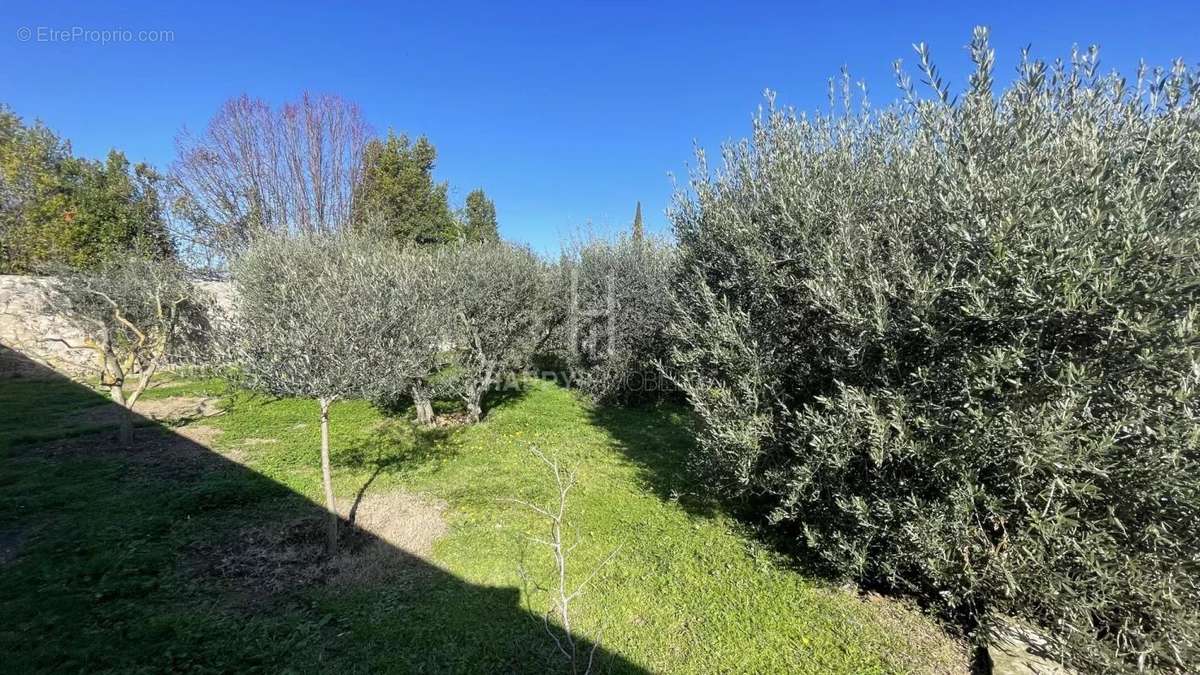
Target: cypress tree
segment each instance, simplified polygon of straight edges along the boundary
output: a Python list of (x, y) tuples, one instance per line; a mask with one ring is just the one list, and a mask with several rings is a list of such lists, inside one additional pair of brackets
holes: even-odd
[(467, 196), (464, 217), (464, 238), (469, 241), (499, 241), (498, 226), (494, 202), (488, 198), (482, 189), (476, 189)]
[(364, 149), (363, 176), (356, 199), (356, 221), (360, 230), (382, 234), (403, 243), (434, 244), (454, 241), (461, 236), (460, 228), (449, 206), (446, 183), (435, 182), (433, 175), (437, 151), (426, 137), (422, 136), (413, 141), (406, 135), (389, 132), (387, 138), (371, 140)]

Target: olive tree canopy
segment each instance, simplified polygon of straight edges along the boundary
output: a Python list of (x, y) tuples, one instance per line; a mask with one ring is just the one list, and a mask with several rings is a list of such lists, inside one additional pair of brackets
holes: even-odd
[(482, 419), (482, 397), (509, 372), (527, 367), (533, 354), (544, 340), (549, 320), (548, 273), (546, 265), (528, 249), (498, 242), (463, 244), (434, 254), (444, 287), (446, 300), (438, 309), (454, 350), (459, 394), (472, 421)]
[(330, 407), (335, 400), (350, 398), (387, 398), (405, 390), (412, 378), (427, 372), (430, 350), (437, 347), (430, 321), (432, 305), (420, 288), (431, 273), (421, 260), (386, 245), (345, 234), (318, 234), (314, 235), (259, 237), (230, 266), (238, 296), (232, 315), (222, 328), (223, 355), (240, 382), (249, 388), (278, 395), (316, 398), (320, 404), (323, 478), (330, 519), (329, 549), (336, 548), (337, 518), (331, 479), (328, 432)]
[(967, 90), (957, 97), (947, 89), (923, 45), (918, 54), (931, 97), (919, 94), (901, 69), (902, 102), (885, 108), (810, 117), (770, 106), (755, 119), (750, 139), (724, 148), (721, 166), (700, 165), (670, 214), (681, 253), (672, 369), (701, 421), (691, 463), (710, 488), (751, 502), (779, 533), (845, 576), (922, 594), (945, 615), (971, 623), (978, 641), (1011, 615), (1046, 629), (1047, 649), (1073, 668), (1098, 672), (1191, 670), (1200, 660), (1200, 531), (1196, 526), (1200, 505), (1200, 190), (1200, 72), (1182, 65), (1128, 79), (1101, 71), (1095, 50), (1050, 65), (1023, 55), (1016, 76), (1003, 92), (993, 91), (993, 51), (980, 27), (968, 49), (975, 66)]

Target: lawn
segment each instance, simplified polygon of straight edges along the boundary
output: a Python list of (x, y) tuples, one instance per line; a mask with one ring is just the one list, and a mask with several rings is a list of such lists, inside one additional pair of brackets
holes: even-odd
[(569, 560), (575, 582), (616, 551), (574, 607), (571, 631), (584, 647), (598, 639), (597, 672), (959, 672), (967, 666), (961, 647), (919, 612), (806, 577), (766, 549), (715, 505), (693, 497), (680, 463), (691, 441), (689, 418), (682, 409), (624, 410), (592, 407), (571, 392), (541, 381), (497, 399), (483, 424), (417, 432), (405, 411), (385, 415), (364, 402), (338, 402), (331, 418), (336, 491), (343, 513), (355, 507), (358, 529), (343, 526), (344, 551), (335, 562), (319, 557), (321, 496), (317, 450), (317, 406), (313, 401), (273, 399), (232, 391), (219, 381), (172, 380), (148, 392), (148, 406), (186, 396), (218, 397), (224, 413), (168, 427), (144, 420), (134, 449), (115, 448), (104, 431), (100, 394), (64, 380), (0, 379), (0, 616), (0, 648), (7, 671), (241, 670), (351, 672), (546, 672), (566, 669), (541, 621), (549, 598), (521, 580), (522, 564), (534, 582), (551, 581), (550, 556), (528, 536), (545, 537), (546, 522), (516, 500), (545, 504), (556, 494), (548, 471), (529, 451), (533, 446), (578, 472), (578, 485), (570, 494), (568, 521), (578, 545)]

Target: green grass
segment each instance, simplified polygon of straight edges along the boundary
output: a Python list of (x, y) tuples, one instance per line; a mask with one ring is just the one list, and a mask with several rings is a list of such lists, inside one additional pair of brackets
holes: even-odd
[(19, 444), (70, 437), (97, 431), (104, 427), (99, 424), (92, 424), (87, 421), (88, 411), (104, 404), (105, 400), (95, 391), (82, 387), (48, 386), (45, 380), (14, 378), (0, 382), (0, 445), (0, 449)]
[(212, 446), (242, 465), (211, 455), (201, 471), (161, 470), (143, 452), (137, 464), (118, 453), (39, 453), (36, 445), (55, 435), (79, 435), (78, 411), (98, 404), (97, 393), (61, 382), (0, 380), (0, 405), (19, 414), (0, 418), (0, 530), (19, 546), (20, 555), (0, 568), (0, 652), (9, 655), (14, 670), (219, 670), (253, 668), (329, 672), (539, 672), (563, 667), (539, 621), (547, 598), (523, 591), (517, 568), (522, 559), (537, 578), (548, 580), (550, 558), (527, 535), (544, 536), (545, 524), (513, 499), (546, 504), (554, 495), (550, 474), (528, 451), (532, 445), (578, 471), (579, 483), (571, 495), (568, 518), (579, 543), (570, 562), (579, 578), (615, 549), (616, 557), (575, 605), (572, 632), (582, 640), (601, 638), (600, 669), (621, 672), (904, 672), (960, 668), (962, 656), (927, 618), (814, 582), (779, 560), (710, 503), (674, 495), (692, 492), (679, 465), (692, 439), (683, 410), (598, 410), (556, 386), (538, 382), (495, 406), (481, 425), (451, 431), (415, 432), (404, 417), (386, 417), (364, 402), (338, 402), (331, 415), (335, 485), (340, 501), (401, 490), (446, 501), (449, 532), (437, 542), (421, 580), (361, 586), (309, 586), (252, 602), (188, 573), (188, 552), (253, 524), (282, 522), (321, 503), (317, 447), (317, 406), (311, 401), (273, 399), (234, 392), (218, 381), (173, 381), (150, 390), (147, 396), (212, 395), (225, 397), (226, 414), (194, 423), (222, 429)]

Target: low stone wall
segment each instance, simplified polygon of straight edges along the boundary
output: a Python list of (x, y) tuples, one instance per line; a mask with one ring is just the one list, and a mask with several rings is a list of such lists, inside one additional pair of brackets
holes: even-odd
[(4, 351), (0, 351), (0, 376), (29, 375), (37, 371), (37, 365), (48, 366), (59, 372), (75, 378), (88, 376), (95, 370), (96, 356), (89, 349), (72, 349), (66, 345), (80, 345), (89, 335), (83, 327), (49, 311), (48, 300), (54, 292), (55, 279), (43, 277), (0, 275), (0, 344), (25, 358), (16, 358)]
[[(80, 345), (89, 336), (86, 327), (48, 310), (48, 299), (53, 297), (55, 280), (47, 277), (0, 275), (0, 345), (8, 349), (0, 349), (0, 377), (29, 375), (39, 370), (37, 366), (46, 366), (75, 379), (97, 377), (96, 354), (88, 349), (73, 349), (67, 345)], [(226, 282), (200, 282), (196, 285), (219, 306), (228, 310), (232, 303), (232, 286)], [(6, 350), (18, 353), (22, 359)]]

